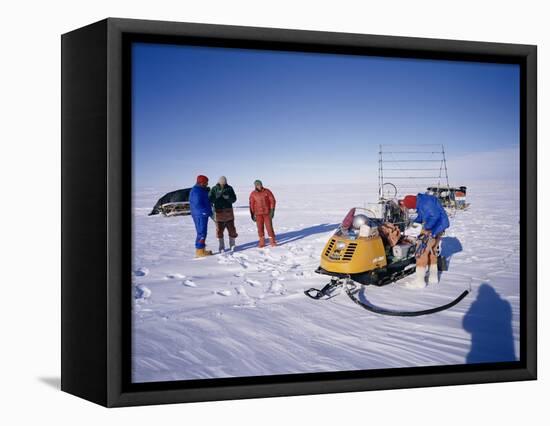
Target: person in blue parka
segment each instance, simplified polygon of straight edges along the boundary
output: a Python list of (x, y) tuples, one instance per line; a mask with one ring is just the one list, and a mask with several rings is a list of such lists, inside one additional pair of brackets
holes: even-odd
[(206, 250), (206, 242), (208, 223), (209, 218), (213, 216), (212, 208), (209, 200), (208, 179), (205, 175), (198, 175), (195, 186), (194, 185), (190, 192), (189, 199), (191, 214), (195, 225), (197, 235), (195, 243), (196, 251), (196, 257), (202, 257), (212, 255), (212, 251)]
[(417, 216), (415, 220), (415, 223), (423, 224), (423, 230), (430, 233), (433, 237), (439, 235), (445, 231), (449, 226), (449, 220), (445, 210), (437, 198), (432, 195), (419, 193), (416, 197), (416, 204)]
[(422, 224), (422, 230), (417, 242), (416, 265), (416, 278), (415, 287), (425, 287), (426, 284), (425, 279), (427, 268), (429, 271), (429, 276), (428, 280), (429, 284), (438, 284), (437, 255), (436, 251), (443, 233), (449, 226), (449, 220), (445, 210), (437, 198), (433, 195), (420, 193), (415, 196), (407, 196), (403, 201), (403, 205), (410, 209), (416, 209), (418, 215), (413, 222)]

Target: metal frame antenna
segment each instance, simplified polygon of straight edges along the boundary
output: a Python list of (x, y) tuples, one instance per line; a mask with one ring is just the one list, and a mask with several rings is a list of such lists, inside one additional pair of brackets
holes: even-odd
[(442, 151), (442, 156), (444, 167), (445, 176), (447, 188), (447, 190), (450, 190), (450, 187), (448, 175), (448, 171), (446, 161), (446, 157), (444, 145), (442, 143), (441, 147)]
[[(384, 186), (390, 184), (397, 189), (396, 196), (401, 196), (414, 191), (421, 192), (425, 191), (427, 186), (436, 185), (441, 188), (445, 184), (446, 188), (450, 189), (444, 144), (401, 145), (397, 144), (385, 145), (379, 144), (378, 177), (378, 190), (380, 199), (384, 197)], [(386, 177), (384, 167), (385, 163), (392, 163), (386, 170), (391, 171)], [(400, 183), (398, 186), (391, 183), (392, 179)]]
[(383, 161), (382, 150), (382, 146), (380, 143), (379, 148), (379, 154), (378, 175), (378, 186), (379, 198), (382, 198), (383, 175)]

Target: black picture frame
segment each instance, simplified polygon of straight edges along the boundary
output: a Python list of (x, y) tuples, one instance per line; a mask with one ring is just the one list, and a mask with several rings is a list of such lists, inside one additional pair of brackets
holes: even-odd
[[(511, 381), (536, 379), (537, 373), (537, 218), (536, 214), (537, 122), (537, 46), (525, 45), (383, 36), (109, 18), (63, 35), (62, 41), (62, 390), (102, 405), (111, 407), (137, 405), (357, 391)], [(517, 362), (285, 375), (134, 384), (130, 382), (130, 343), (131, 228), (130, 205), (131, 171), (130, 147), (131, 139), (130, 112), (130, 43), (134, 41), (300, 51), (520, 64), (521, 87), (520, 208), (521, 279), (520, 302), (520, 358)]]

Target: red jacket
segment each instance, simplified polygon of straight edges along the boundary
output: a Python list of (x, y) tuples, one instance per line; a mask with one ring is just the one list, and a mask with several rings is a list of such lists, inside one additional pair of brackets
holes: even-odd
[(271, 209), (275, 209), (276, 202), (275, 198), (270, 190), (264, 187), (261, 191), (254, 190), (251, 192), (249, 200), (250, 210), (253, 214), (258, 215), (269, 214)]

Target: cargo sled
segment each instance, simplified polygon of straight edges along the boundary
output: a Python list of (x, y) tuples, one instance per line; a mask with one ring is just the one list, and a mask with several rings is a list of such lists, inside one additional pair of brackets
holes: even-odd
[(463, 210), (467, 208), (470, 204), (466, 200), (466, 195), (467, 187), (465, 186), (456, 187), (438, 186), (431, 186), (433, 187), (428, 187), (426, 192), (437, 197), (442, 205), (446, 208)]

